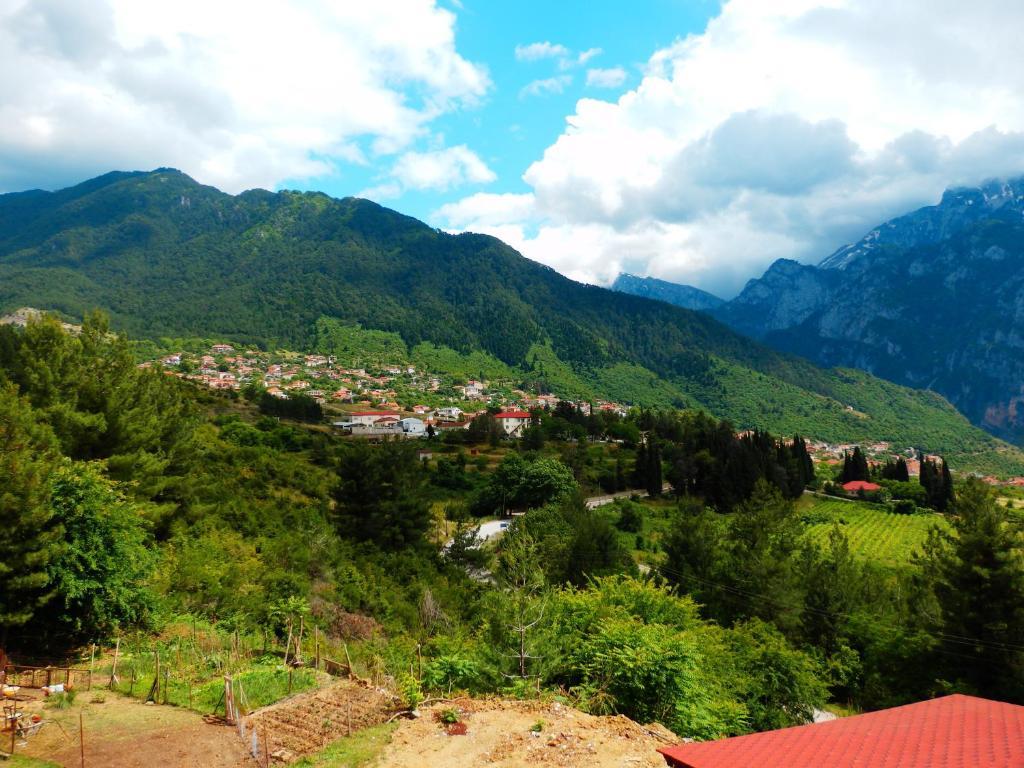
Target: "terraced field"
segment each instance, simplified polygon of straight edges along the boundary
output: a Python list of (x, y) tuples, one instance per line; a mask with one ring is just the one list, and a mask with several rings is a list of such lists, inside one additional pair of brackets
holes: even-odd
[(798, 509), (805, 519), (808, 537), (825, 545), (833, 525), (837, 522), (848, 538), (852, 552), (868, 560), (891, 567), (903, 567), (909, 564), (913, 552), (920, 549), (927, 537), (928, 531), (935, 525), (947, 525), (945, 519), (937, 514), (923, 514), (905, 515), (892, 513), (886, 506), (862, 502), (831, 499), (807, 495), (799, 503)]

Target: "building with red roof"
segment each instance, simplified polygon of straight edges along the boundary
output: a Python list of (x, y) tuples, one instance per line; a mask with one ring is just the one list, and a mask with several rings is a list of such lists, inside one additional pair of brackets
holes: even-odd
[(1024, 706), (957, 694), (949, 696), (836, 720), (701, 743), (686, 744), (658, 749), (672, 768), (1017, 768), (1024, 765)]
[(519, 436), (530, 422), (532, 416), (528, 411), (514, 410), (497, 413), (494, 417), (503, 428), (506, 434), (510, 436)]
[(842, 485), (842, 488), (849, 493), (856, 493), (861, 491), (868, 492), (872, 492), (882, 490), (880, 485), (867, 481), (857, 480), (848, 482)]

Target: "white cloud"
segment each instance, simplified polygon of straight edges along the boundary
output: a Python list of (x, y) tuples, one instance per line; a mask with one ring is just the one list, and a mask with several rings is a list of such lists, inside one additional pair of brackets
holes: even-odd
[(567, 86), (571, 84), (573, 79), (571, 75), (559, 75), (551, 77), (532, 81), (522, 88), (520, 92), (520, 98), (525, 98), (531, 96), (540, 96), (550, 94), (558, 94), (563, 92)]
[(444, 149), (422, 152), (412, 151), (404, 153), (397, 159), (390, 173), (403, 189), (432, 190), (444, 191), (468, 183), (480, 184), (493, 182), (497, 176), (474, 152), (464, 145), (460, 145)]
[(625, 82), (627, 75), (626, 71), (620, 67), (612, 68), (595, 68), (587, 70), (586, 79), (586, 84), (588, 87), (611, 88), (616, 88), (620, 86)]
[(570, 54), (569, 50), (563, 45), (545, 41), (543, 42), (537, 42), (525, 45), (517, 45), (515, 48), (515, 58), (520, 61), (535, 61), (547, 58), (564, 58)]
[(601, 48), (594, 47), (586, 50), (579, 53), (576, 60), (578, 64), (582, 65), (587, 63), (593, 58), (599, 55), (603, 52)]
[(288, 4), (267, 2), (181, 0), (162, 4), (124, 0), (101, 0), (87, 4), (72, 0), (0, 0), (0, 177), (0, 190), (67, 183), (110, 168), (146, 168), (170, 164), (230, 191), (331, 172), (337, 162), (399, 152), (426, 133), (436, 116), (479, 101), (490, 85), (485, 69), (461, 57), (455, 48), (454, 15), (429, 0), (389, 0), (386, 12), (378, 4), (319, 2)]
[(887, 218), (937, 200), (945, 186), (1024, 172), (1024, 69), (1019, 66), (1019, 31), (1024, 24), (1024, 5), (1012, 0), (965, 4), (952, 0), (777, 0), (730, 0), (705, 30), (652, 54), (641, 82), (614, 102), (580, 99), (563, 133), (523, 175), (533, 194), (529, 211), (514, 200), (503, 219), (492, 209), (486, 218), (464, 226), (519, 233), (515, 243), (526, 255), (588, 281), (607, 281), (619, 266), (730, 293), (781, 255), (815, 262)]

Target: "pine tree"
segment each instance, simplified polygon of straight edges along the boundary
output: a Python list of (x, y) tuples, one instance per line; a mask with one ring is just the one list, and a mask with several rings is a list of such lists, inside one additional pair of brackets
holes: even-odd
[(31, 619), (36, 609), (51, 597), (48, 570), (49, 563), (59, 554), (61, 533), (49, 502), (49, 481), (56, 462), (56, 439), (48, 428), (40, 426), (28, 402), (19, 397), (13, 386), (0, 386), (0, 529), (3, 533), (0, 537), (0, 624), (5, 634), (8, 628), (24, 624)]
[(941, 609), (938, 629), (950, 655), (936, 657), (936, 665), (944, 665), (949, 680), (963, 680), (967, 687), (993, 697), (1019, 701), (1024, 698), (1024, 538), (1019, 527), (980, 481), (970, 479), (956, 500), (950, 529), (936, 527), (932, 529), (918, 564), (922, 566), (922, 576), (934, 594)]

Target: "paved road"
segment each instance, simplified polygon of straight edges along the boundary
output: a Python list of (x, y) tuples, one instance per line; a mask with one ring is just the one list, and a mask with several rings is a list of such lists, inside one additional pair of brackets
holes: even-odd
[[(629, 498), (635, 496), (641, 498), (645, 498), (649, 496), (648, 491), (637, 489), (633, 489), (610, 494), (590, 497), (585, 500), (586, 505), (590, 510), (611, 503), (620, 498)], [(663, 492), (667, 492), (671, 490), (671, 486), (666, 482), (663, 486)]]

